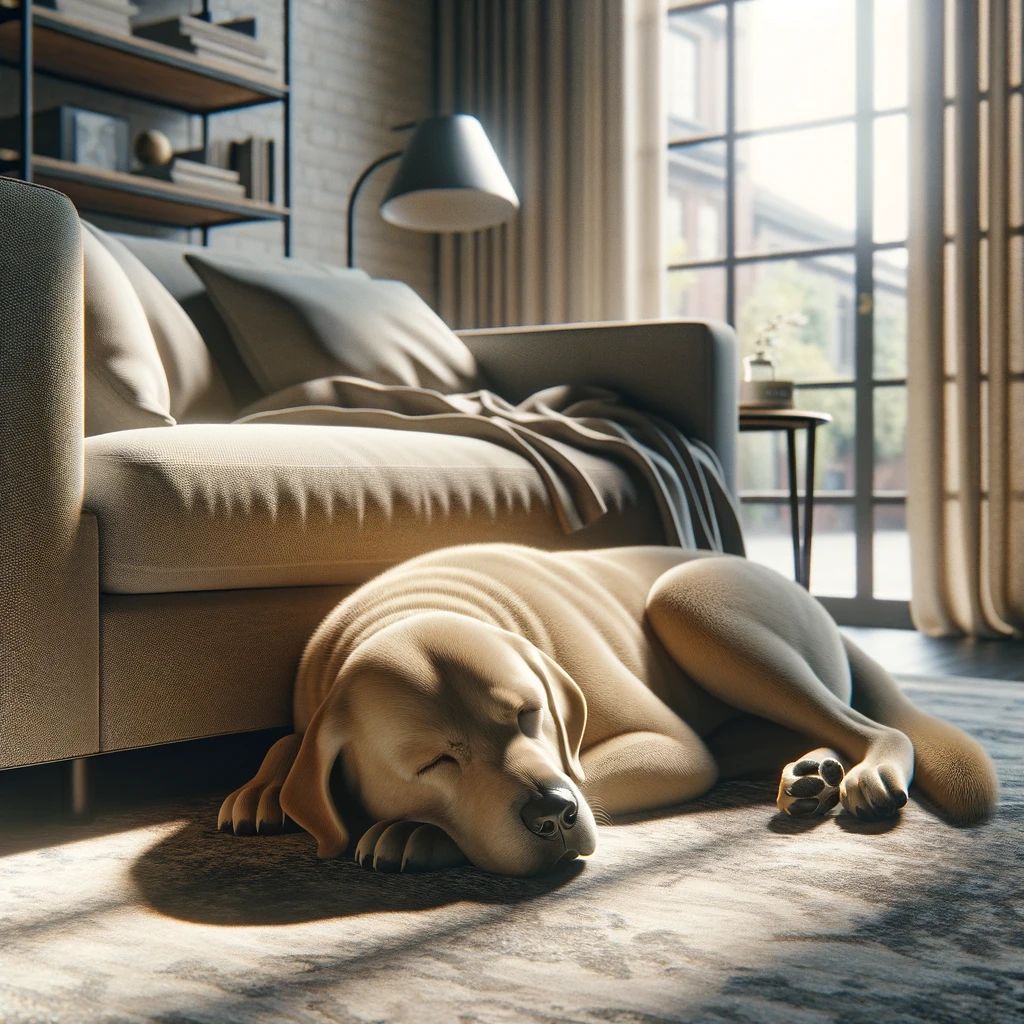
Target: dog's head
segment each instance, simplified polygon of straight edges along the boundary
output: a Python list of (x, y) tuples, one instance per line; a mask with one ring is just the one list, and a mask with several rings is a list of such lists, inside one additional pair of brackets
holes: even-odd
[(330, 794), (332, 764), (341, 755), (348, 785), (375, 820), (402, 819), (434, 824), (446, 831), (476, 866), (499, 874), (528, 875), (543, 871), (563, 860), (595, 851), (596, 821), (577, 786), (584, 780), (579, 754), (586, 721), (586, 701), (578, 686), (558, 664), (516, 634), (452, 613), (424, 613), (386, 627), (357, 649), (308, 727), (296, 762), (281, 793), (285, 812), (317, 839), (320, 857), (337, 856), (349, 843), (348, 831)]

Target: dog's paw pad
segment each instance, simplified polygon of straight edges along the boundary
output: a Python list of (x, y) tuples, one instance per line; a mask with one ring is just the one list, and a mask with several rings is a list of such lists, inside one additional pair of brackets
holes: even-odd
[(831, 758), (826, 758), (821, 763), (819, 771), (821, 776), (827, 784), (834, 787), (838, 787), (844, 776), (844, 770), (840, 762)]
[(842, 781), (844, 773), (841, 763), (833, 757), (818, 758), (806, 757), (788, 765), (783, 769), (777, 799), (777, 807), (789, 816), (803, 818), (825, 815), (839, 802), (839, 785)]
[(785, 789), (789, 795), (800, 798), (817, 796), (825, 787), (826, 783), (822, 778), (808, 775), (799, 778)]

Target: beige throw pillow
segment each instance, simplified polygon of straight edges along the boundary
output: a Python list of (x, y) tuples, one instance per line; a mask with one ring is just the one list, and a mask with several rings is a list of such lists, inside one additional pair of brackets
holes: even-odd
[(126, 275), (139, 299), (152, 332), (167, 379), (170, 395), (170, 411), (177, 421), (217, 422), (232, 418), (234, 405), (222, 376), (197, 328), (182, 306), (147, 266), (118, 239), (92, 225), (86, 225), (114, 258)]
[(400, 282), (373, 280), (360, 272), (283, 259), (249, 259), (233, 256), (189, 254), (186, 258), (202, 279), (254, 378), (268, 394), (316, 378), (338, 375), (359, 377), (384, 384), (424, 387), (448, 393), (472, 390), (479, 384), (476, 362), (466, 346), (413, 290)]
[(88, 436), (125, 429), (175, 425), (170, 412), (168, 383), (154, 338), (141, 303), (125, 273), (86, 224), (82, 233), (84, 264), (85, 336), (85, 431)]

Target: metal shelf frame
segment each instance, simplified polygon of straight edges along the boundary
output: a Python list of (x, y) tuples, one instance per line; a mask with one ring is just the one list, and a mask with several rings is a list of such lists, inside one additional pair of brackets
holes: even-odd
[[(233, 213), (228, 223), (274, 220), (282, 222), (284, 255), (292, 255), (294, 238), (292, 210), (294, 114), (292, 95), (294, 44), (293, 0), (281, 0), (283, 37), (283, 81), (279, 83), (255, 77), (251, 78), (197, 59), (190, 54), (129, 37), (113, 35), (33, 7), (29, 0), (23, 0), (22, 8), (0, 16), (0, 26), (15, 20), (19, 23), (18, 65), (21, 73), (19, 103), (20, 131), (17, 173), (25, 182), (34, 180), (34, 155), (34, 80), (36, 73), (178, 110), (185, 116), (201, 118), (203, 149), (208, 147), (211, 117), (219, 113), (278, 102), (282, 106), (283, 164), (281, 206), (265, 205), (260, 211), (247, 211), (244, 204), (202, 195), (182, 196), (182, 206)], [(148, 63), (229, 86), (247, 93), (246, 97), (197, 109), (195, 105), (156, 96), (151, 88), (117, 88), (104, 83), (101, 77), (85, 77), (36, 66), (36, 27), (114, 51)], [(128, 195), (143, 194), (148, 187), (142, 178), (137, 186), (130, 182), (106, 183), (105, 188)], [(189, 226), (200, 228), (204, 245), (209, 243), (209, 233), (214, 224), (198, 222)], [(202, 0), (201, 17), (210, 19), (210, 0)], [(126, 219), (144, 219), (152, 223), (176, 223), (166, 218), (153, 221), (126, 214)], [(172, 193), (163, 197), (168, 204), (176, 201)]]

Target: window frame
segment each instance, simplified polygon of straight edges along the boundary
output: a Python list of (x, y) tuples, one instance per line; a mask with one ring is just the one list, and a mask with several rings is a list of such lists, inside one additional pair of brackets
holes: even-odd
[[(736, 64), (736, 6), (759, 0), (694, 0), (669, 4), (667, 16), (719, 7), (724, 10), (725, 76), (724, 131), (669, 138), (668, 153), (711, 142), (725, 146), (725, 180), (724, 255), (720, 258), (667, 264), (666, 273), (715, 268), (725, 273), (725, 312), (728, 323), (736, 324), (736, 277), (739, 266), (778, 260), (850, 255), (854, 263), (854, 360), (852, 380), (825, 380), (796, 385), (797, 396), (823, 389), (852, 388), (854, 400), (854, 489), (850, 492), (815, 493), (815, 503), (853, 508), (856, 596), (845, 598), (822, 595), (821, 600), (842, 624), (911, 627), (908, 601), (874, 597), (874, 528), (876, 507), (906, 506), (905, 491), (875, 491), (875, 393), (879, 387), (906, 387), (906, 377), (874, 378), (875, 261), (877, 253), (907, 248), (906, 238), (875, 242), (874, 229), (875, 127), (879, 118), (907, 113), (907, 106), (874, 107), (875, 72), (874, 61), (875, 37), (874, 0), (855, 0), (855, 103), (853, 113), (761, 128), (737, 129)], [(774, 134), (836, 125), (853, 125), (855, 137), (855, 229), (852, 244), (818, 246), (736, 255), (737, 142)], [(788, 504), (788, 493), (781, 491), (740, 493), (741, 500), (772, 504)]]

